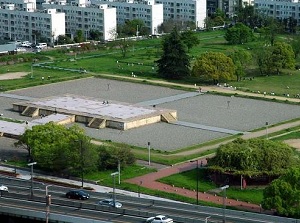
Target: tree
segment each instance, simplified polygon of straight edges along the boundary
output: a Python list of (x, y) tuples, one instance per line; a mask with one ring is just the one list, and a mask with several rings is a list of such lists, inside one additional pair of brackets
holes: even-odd
[(84, 35), (82, 30), (77, 30), (76, 33), (76, 37), (75, 35), (74, 41), (77, 43), (84, 42), (84, 39), (85, 41)]
[(255, 55), (256, 61), (261, 73), (262, 74), (266, 74), (268, 75), (274, 73), (279, 74), (281, 69), (294, 69), (295, 67), (295, 54), (294, 54), (292, 46), (290, 44), (283, 42), (275, 42), (273, 46), (265, 46), (257, 49), (254, 55)]
[(98, 169), (101, 170), (116, 169), (118, 165), (119, 161), (121, 166), (123, 169), (124, 167), (135, 163), (135, 159), (134, 155), (129, 148), (125, 146), (119, 147), (108, 148), (104, 146), (100, 146), (99, 150), (99, 154)]
[(295, 59), (297, 58), (300, 53), (300, 37), (298, 36), (296, 36), (292, 39), (291, 44), (291, 45), (295, 55)]
[(298, 165), (299, 160), (299, 156), (295, 156), (295, 151), (291, 147), (284, 143), (271, 141), (271, 140), (260, 139), (256, 139), (244, 140), (240, 138), (221, 146), (217, 149), (216, 156), (209, 160), (208, 165), (211, 166), (217, 166), (223, 168), (224, 171), (238, 172), (244, 172), (244, 174), (257, 175), (269, 174), (270, 175), (279, 175), (284, 173), (289, 168), (293, 166)]
[(57, 39), (57, 43), (60, 45), (73, 43), (73, 42), (70, 37), (63, 35), (59, 35)]
[(176, 27), (175, 27), (171, 33), (163, 38), (162, 44), (163, 52), (161, 57), (159, 60), (155, 61), (158, 65), (158, 73), (161, 77), (169, 79), (181, 79), (186, 77), (190, 75), (190, 60), (188, 54), (187, 56), (186, 48), (181, 38), (181, 36)]
[(282, 29), (281, 25), (278, 22), (278, 21), (273, 18), (268, 18), (265, 25), (261, 30), (263, 34), (263, 38), (265, 39), (267, 44), (271, 44), (271, 46), (273, 46), (275, 42), (276, 38), (278, 34)]
[(289, 169), (286, 173), (279, 178), (275, 180), (267, 187), (265, 189), (263, 193), (263, 197), (262, 207), (267, 210), (274, 209), (276, 210), (278, 214), (283, 216), (296, 218), (300, 218), (300, 167), (298, 166), (297, 168), (293, 168)]
[(91, 145), (90, 140), (78, 126), (73, 126), (69, 128), (51, 122), (44, 125), (33, 126), (32, 129), (27, 129), (23, 135), (21, 136), (17, 145), (26, 145), (26, 147), (30, 153), (32, 160), (36, 161), (40, 167), (51, 171), (58, 172), (66, 171), (67, 173), (78, 174), (82, 167), (82, 162), (84, 162), (84, 170), (88, 172), (95, 169), (95, 165), (97, 160), (96, 152), (95, 148)]
[(145, 26), (144, 21), (140, 19), (135, 19), (131, 20), (127, 20), (123, 25), (118, 26), (118, 32), (120, 37), (127, 36), (147, 35), (149, 34), (149, 29), (146, 27)]
[(102, 39), (103, 33), (102, 33), (98, 30), (90, 30), (89, 34), (91, 39), (94, 40), (98, 40), (98, 41)]
[(132, 45), (132, 41), (128, 39), (125, 36), (124, 38), (120, 38), (118, 39), (113, 42), (114, 46), (115, 46), (121, 50), (122, 57), (125, 58), (127, 54), (128, 50)]
[(197, 38), (199, 37), (195, 34), (196, 33), (190, 30), (189, 30), (187, 31), (186, 31), (182, 33), (181, 34), (181, 38), (183, 42), (187, 47), (188, 51), (190, 51), (190, 49), (194, 46), (198, 45), (200, 42), (199, 38)]
[(242, 78), (241, 77), (245, 76), (245, 70), (247, 66), (250, 62), (252, 58), (252, 54), (245, 50), (235, 50), (229, 54), (229, 56), (232, 60), (235, 66), (235, 74), (237, 78), (237, 82), (238, 81)]
[(197, 58), (192, 69), (192, 74), (194, 77), (198, 77), (202, 78), (207, 81), (211, 80), (215, 83), (219, 83), (221, 81), (233, 80), (234, 78), (235, 67), (233, 62), (231, 58), (222, 53), (216, 52), (208, 52), (203, 54), (198, 58)]
[(232, 27), (227, 29), (224, 36), (226, 40), (227, 41), (231, 44), (242, 44), (253, 40), (254, 38), (254, 36), (251, 29), (243, 24), (242, 23), (238, 23)]
[(272, 48), (272, 62), (271, 66), (275, 69), (277, 74), (279, 74), (281, 68), (289, 69), (294, 69), (295, 65), (295, 56), (291, 45), (287, 43), (283, 42), (275, 42), (274, 46)]

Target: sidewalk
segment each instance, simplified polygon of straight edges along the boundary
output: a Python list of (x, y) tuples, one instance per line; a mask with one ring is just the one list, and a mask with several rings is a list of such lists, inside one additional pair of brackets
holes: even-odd
[[(190, 170), (197, 168), (197, 162), (187, 162), (184, 163), (161, 169), (156, 172), (152, 173), (142, 176), (126, 180), (126, 182), (136, 184), (149, 189), (163, 191), (169, 193), (173, 193), (187, 197), (197, 199), (197, 192), (186, 189), (168, 185), (157, 181), (159, 179), (171, 175)], [(253, 204), (232, 199), (225, 199), (226, 206), (234, 207), (240, 210), (245, 210), (259, 213), (272, 214), (272, 212), (263, 210), (259, 205)], [(209, 202), (218, 204), (223, 205), (223, 197), (212, 194), (205, 193), (199, 192), (198, 197), (199, 201)], [(199, 159), (198, 163), (202, 162), (204, 166), (206, 163), (206, 159)], [(201, 189), (201, 184), (199, 186)]]

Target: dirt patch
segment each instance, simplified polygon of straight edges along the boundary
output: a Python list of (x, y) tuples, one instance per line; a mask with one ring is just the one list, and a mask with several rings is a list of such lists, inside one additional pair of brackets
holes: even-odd
[(0, 76), (0, 80), (5, 80), (14, 79), (18, 79), (23, 77), (27, 75), (29, 73), (25, 72), (12, 72), (14, 73), (9, 73), (1, 74)]
[(288, 140), (285, 140), (284, 142), (292, 147), (298, 149), (296, 150), (300, 150), (300, 139), (292, 139)]

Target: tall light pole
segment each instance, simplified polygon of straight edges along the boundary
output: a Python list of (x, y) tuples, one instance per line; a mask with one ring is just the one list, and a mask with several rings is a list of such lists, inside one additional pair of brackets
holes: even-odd
[(37, 165), (37, 162), (32, 162), (28, 164), (27, 165), (31, 167), (31, 193), (30, 194), (32, 199), (33, 195), (33, 167), (36, 163)]
[(113, 177), (113, 203), (115, 207), (116, 198), (115, 191), (115, 176), (119, 174), (118, 172), (115, 172), (110, 175)]
[(138, 197), (140, 197), (140, 188), (143, 182), (144, 181), (140, 181), (139, 185), (138, 186)]
[(195, 204), (199, 205), (199, 160), (194, 160), (189, 162), (196, 162), (196, 181), (197, 179), (196, 186), (196, 197), (197, 203)]
[(120, 178), (121, 172), (120, 174), (121, 168), (120, 158), (119, 160), (118, 158), (118, 182), (120, 186)]
[(226, 212), (225, 214), (226, 208), (226, 200), (225, 202), (226, 196), (226, 189), (229, 188), (229, 185), (226, 185), (220, 188), (224, 193), (223, 194), (223, 223), (226, 223)]
[(268, 139), (268, 127), (269, 123), (267, 121), (266, 123), (266, 139)]
[(150, 166), (151, 165), (151, 161), (149, 160), (151, 160), (151, 156), (150, 152), (151, 150), (150, 146), (150, 142), (148, 142), (148, 165)]
[(46, 197), (45, 195), (46, 201), (46, 223), (48, 223), (49, 219), (50, 210), (51, 200), (51, 195), (48, 195), (48, 187), (53, 186), (51, 185), (46, 185), (45, 189), (45, 193)]
[(79, 139), (77, 140), (75, 140), (75, 142), (79, 142), (80, 146), (80, 150), (81, 162), (81, 186), (83, 189), (84, 184), (83, 180), (84, 176), (83, 165), (84, 167), (83, 151), (83, 140)]

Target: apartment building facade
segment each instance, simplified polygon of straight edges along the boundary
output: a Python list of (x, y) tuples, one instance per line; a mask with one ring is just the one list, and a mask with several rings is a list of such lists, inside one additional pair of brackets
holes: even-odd
[(138, 19), (143, 21), (146, 28), (148, 28), (150, 34), (156, 34), (159, 26), (163, 23), (164, 16), (163, 13), (163, 4), (156, 4), (154, 0), (91, 0), (91, 4), (103, 4), (105, 3), (109, 5), (109, 7), (116, 8), (117, 16), (117, 24), (124, 24), (127, 20), (131, 20)]
[(169, 20), (176, 20), (181, 21), (194, 22), (196, 26), (197, 27), (201, 28), (205, 27), (205, 19), (207, 15), (207, 0), (155, 0), (156, 4), (157, 3), (163, 4), (164, 16), (164, 21)]
[(300, 5), (298, 0), (254, 0), (255, 8), (266, 15), (274, 18), (281, 19), (286, 19), (291, 17), (297, 20), (297, 23), (299, 26), (300, 22)]
[(36, 10), (35, 0), (26, 1), (18, 0), (11, 1), (1, 1), (0, 10), (0, 39), (23, 40), (27, 40), (31, 42), (36, 42), (36, 36), (39, 35), (47, 39), (49, 43), (53, 43), (59, 35), (65, 35), (65, 27), (62, 20), (64, 24), (65, 18), (65, 14), (58, 12), (54, 9), (44, 10)]
[(106, 4), (92, 4), (88, 1), (82, 0), (76, 0), (68, 3), (64, 0), (55, 0), (53, 1), (47, 1), (41, 5), (45, 9), (56, 9), (57, 11), (65, 14), (65, 32), (73, 38), (78, 30), (82, 30), (85, 37), (88, 38), (91, 30), (98, 31), (102, 34), (102, 40), (110, 40), (115, 38), (115, 34), (117, 26), (116, 12), (116, 8), (111, 8)]

